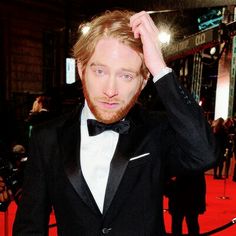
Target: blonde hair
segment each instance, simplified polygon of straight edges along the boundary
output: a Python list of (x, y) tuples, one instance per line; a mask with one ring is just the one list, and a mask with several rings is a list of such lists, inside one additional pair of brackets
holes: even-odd
[(144, 62), (143, 53), (143, 46), (140, 38), (135, 38), (132, 30), (130, 26), (130, 17), (136, 12), (129, 11), (125, 11), (116, 10), (112, 11), (106, 11), (103, 15), (95, 17), (89, 24), (90, 29), (86, 34), (82, 34), (78, 39), (73, 48), (73, 55), (76, 60), (81, 64), (83, 70), (84, 70), (94, 51), (97, 44), (99, 40), (105, 37), (111, 37), (117, 39), (122, 43), (123, 43), (131, 48), (139, 54), (142, 60), (142, 64), (140, 74), (146, 79), (148, 76), (149, 72)]

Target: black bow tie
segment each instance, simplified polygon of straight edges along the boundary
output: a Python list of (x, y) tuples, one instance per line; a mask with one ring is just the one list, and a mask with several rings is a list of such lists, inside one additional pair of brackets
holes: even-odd
[(130, 127), (130, 122), (128, 121), (120, 121), (115, 123), (109, 124), (105, 124), (96, 120), (90, 119), (88, 119), (87, 122), (89, 135), (92, 136), (98, 135), (99, 134), (107, 130), (111, 130), (116, 132), (120, 134), (127, 134)]

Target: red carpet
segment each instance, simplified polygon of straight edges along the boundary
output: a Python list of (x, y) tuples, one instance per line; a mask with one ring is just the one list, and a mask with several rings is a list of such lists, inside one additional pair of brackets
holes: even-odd
[[(229, 223), (232, 219), (236, 217), (236, 182), (233, 182), (231, 177), (225, 181), (226, 180), (217, 180), (213, 179), (212, 175), (206, 175), (207, 187), (207, 195), (206, 199), (207, 203), (207, 208), (206, 212), (202, 215), (201, 214), (199, 219), (200, 227), (200, 232), (203, 233), (207, 232), (226, 224)], [(236, 223), (224, 230), (217, 233), (211, 234), (217, 236), (236, 236)], [(170, 232), (170, 228), (171, 218), (167, 211), (164, 216), (165, 216), (165, 221), (167, 232)], [(167, 207), (167, 198), (164, 202), (164, 207)], [(184, 226), (184, 232), (182, 233), (187, 233), (186, 226)]]
[[(225, 181), (226, 180), (214, 180), (211, 175), (206, 175), (207, 185), (207, 210), (204, 215), (201, 215), (199, 220), (200, 222), (201, 233), (207, 232), (226, 224), (236, 217), (236, 182), (231, 181), (231, 177)], [(11, 236), (12, 234), (11, 230), (16, 208), (14, 201), (10, 205), (6, 214), (0, 212), (0, 236)], [(212, 235), (219, 236), (236, 236), (236, 223), (224, 230)], [(168, 211), (164, 213), (166, 225), (167, 232), (170, 232), (170, 225), (171, 219)], [(54, 228), (50, 228), (50, 236), (56, 236), (56, 227), (52, 227)], [(52, 213), (51, 219), (51, 223), (55, 223), (54, 216)], [(165, 198), (164, 204), (164, 208), (168, 207), (167, 206), (167, 199)], [(184, 233), (187, 233), (185, 226), (184, 228)]]

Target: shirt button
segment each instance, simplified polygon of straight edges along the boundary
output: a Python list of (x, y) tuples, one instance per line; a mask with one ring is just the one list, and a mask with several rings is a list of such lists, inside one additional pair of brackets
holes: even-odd
[(102, 231), (103, 234), (108, 234), (111, 230), (111, 228), (103, 228)]

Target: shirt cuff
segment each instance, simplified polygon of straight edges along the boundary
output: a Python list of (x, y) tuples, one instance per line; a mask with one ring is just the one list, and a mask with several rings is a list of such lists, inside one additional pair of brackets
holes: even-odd
[(157, 75), (153, 76), (153, 81), (154, 83), (158, 81), (159, 79), (163, 77), (169, 73), (173, 72), (172, 71), (172, 69), (168, 67), (166, 67), (162, 69)]

